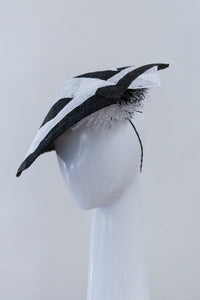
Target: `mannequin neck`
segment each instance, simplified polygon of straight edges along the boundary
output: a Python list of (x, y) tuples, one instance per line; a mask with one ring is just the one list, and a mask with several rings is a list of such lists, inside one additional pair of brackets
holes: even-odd
[(144, 266), (143, 241), (143, 224), (141, 214), (141, 204), (139, 182), (139, 177), (129, 187), (112, 205), (101, 207), (94, 209), (91, 237), (88, 290), (87, 300), (149, 300), (149, 295), (147, 285), (146, 274)]

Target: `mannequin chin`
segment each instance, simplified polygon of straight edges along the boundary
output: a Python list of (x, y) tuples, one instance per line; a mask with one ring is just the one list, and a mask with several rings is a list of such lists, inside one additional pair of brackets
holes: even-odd
[[(133, 128), (128, 120), (123, 120), (114, 124), (111, 128), (99, 127), (101, 128), (83, 127), (73, 130), (68, 130), (55, 141), (55, 148), (61, 173), (69, 191), (72, 197), (81, 208), (86, 209), (110, 205), (122, 196), (122, 195), (136, 179), (140, 172), (140, 161), (141, 151), (139, 141)], [(136, 113), (132, 121), (140, 135), (142, 142), (144, 138), (144, 119), (142, 113)]]

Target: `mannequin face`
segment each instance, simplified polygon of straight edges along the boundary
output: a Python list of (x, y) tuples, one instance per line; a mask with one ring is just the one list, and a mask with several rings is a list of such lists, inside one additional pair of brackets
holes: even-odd
[[(71, 129), (67, 131), (55, 141), (55, 148), (57, 155), (59, 165), (63, 178), (72, 197), (82, 209), (90, 209), (101, 206), (106, 206), (111, 204), (120, 197), (123, 193), (134, 181), (140, 172), (140, 166), (141, 150), (139, 142), (135, 132), (128, 119), (124, 121), (117, 123), (112, 128), (100, 128), (96, 129), (91, 127), (87, 128), (81, 128), (74, 130)], [(142, 114), (137, 113), (132, 120), (143, 143), (144, 129), (144, 120)]]

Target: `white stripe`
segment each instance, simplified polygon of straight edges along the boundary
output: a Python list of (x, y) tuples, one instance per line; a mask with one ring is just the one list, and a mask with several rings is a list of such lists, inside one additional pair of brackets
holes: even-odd
[(112, 85), (111, 83), (97, 79), (90, 81), (86, 86), (85, 83), (84, 83), (76, 97), (65, 106), (55, 117), (46, 123), (40, 128), (33, 141), (25, 157), (25, 158), (36, 150), (40, 143), (47, 135), (51, 130), (57, 124), (68, 114), (74, 109), (79, 106), (90, 97), (94, 95), (95, 94), (97, 89), (104, 86)]
[(85, 82), (86, 85), (89, 83), (87, 82), (92, 80), (88, 78), (73, 78), (65, 81), (58, 95), (58, 99), (65, 98), (74, 98), (76, 95), (77, 90), (79, 89), (82, 82)]

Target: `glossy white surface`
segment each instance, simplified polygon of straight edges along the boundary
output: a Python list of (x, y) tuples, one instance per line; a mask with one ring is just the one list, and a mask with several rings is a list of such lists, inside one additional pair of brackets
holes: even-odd
[[(125, 120), (108, 129), (100, 128), (96, 129), (92, 128), (80, 128), (75, 131), (69, 130), (56, 140), (55, 144), (60, 168), (65, 182), (73, 198), (81, 208), (88, 209), (108, 204), (118, 198), (133, 181), (139, 173), (140, 159), (141, 151), (138, 139), (129, 121)], [(133, 121), (142, 136), (143, 116), (139, 112)]]
[[(129, 121), (126, 120), (109, 129), (80, 128), (75, 131), (70, 130), (58, 138), (55, 145), (61, 172), (68, 189), (74, 199), (81, 208), (88, 209), (95, 208), (94, 211), (91, 235), (90, 258), (89, 267), (88, 290), (87, 300), (148, 300), (149, 298), (143, 255), (143, 229), (140, 208), (140, 190), (139, 186), (140, 166), (140, 159), (141, 151), (138, 139)], [(142, 114), (138, 113), (132, 120), (138, 131), (142, 140), (144, 135), (144, 122)]]

